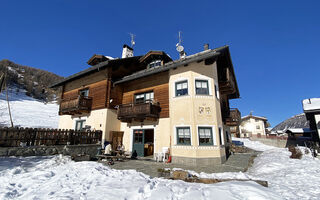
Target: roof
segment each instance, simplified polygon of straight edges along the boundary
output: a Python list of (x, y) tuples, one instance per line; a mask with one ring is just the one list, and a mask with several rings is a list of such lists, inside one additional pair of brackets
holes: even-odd
[(304, 112), (320, 112), (320, 98), (311, 98), (309, 99), (305, 99), (302, 101), (303, 107)]
[(157, 51), (151, 50), (139, 59), (140, 62), (145, 62), (149, 63), (152, 60), (157, 59), (161, 59), (166, 63), (170, 61), (172, 61), (172, 60), (165, 52), (161, 51)]
[(137, 61), (139, 60), (141, 56), (135, 56), (133, 57), (124, 58), (118, 59), (108, 60), (100, 63), (77, 73), (67, 77), (64, 79), (50, 86), (50, 88), (52, 88), (60, 86), (66, 83), (76, 79), (92, 73), (106, 68), (109, 66), (116, 64), (120, 64), (124, 62)]
[[(193, 62), (200, 61), (211, 58), (215, 58), (221, 55), (225, 55), (229, 62), (232, 75), (234, 78), (235, 83), (236, 91), (233, 96), (233, 98), (238, 98), (240, 95), (235, 75), (231, 59), (228, 45), (227, 45), (213, 49), (206, 50), (186, 57), (181, 59), (168, 62), (161, 66), (150, 68), (145, 69), (134, 73), (124, 77), (114, 83), (115, 85), (133, 80), (151, 75), (169, 70), (177, 67), (186, 65)], [(91, 67), (87, 69), (72, 75), (50, 86), (51, 88), (61, 86), (66, 83), (84, 76), (104, 69), (110, 66), (114, 65), (118, 65), (124, 62), (138, 62), (144, 58), (148, 57), (148, 55), (156, 53), (162, 54), (162, 51), (150, 51), (144, 56), (138, 56), (126, 58), (121, 58), (110, 60), (105, 61)]]
[(256, 116), (252, 115), (247, 115), (241, 118), (243, 120), (247, 118), (251, 118), (260, 119), (266, 121), (267, 121), (267, 118), (265, 117)]
[(240, 96), (238, 87), (231, 59), (229, 50), (229, 46), (226, 45), (218, 48), (206, 50), (186, 57), (181, 59), (172, 61), (167, 63), (162, 66), (146, 69), (137, 72), (130, 75), (126, 76), (119, 80), (114, 83), (115, 85), (118, 84), (126, 82), (140, 78), (148, 76), (169, 70), (177, 67), (186, 65), (193, 62), (200, 61), (205, 59), (217, 57), (218, 56), (225, 52), (227, 52), (228, 58), (231, 64), (230, 69), (235, 81), (236, 93), (235, 97), (239, 97)]
[(290, 128), (286, 130), (283, 132), (289, 133), (287, 132), (296, 133), (306, 133), (315, 132), (309, 128)]

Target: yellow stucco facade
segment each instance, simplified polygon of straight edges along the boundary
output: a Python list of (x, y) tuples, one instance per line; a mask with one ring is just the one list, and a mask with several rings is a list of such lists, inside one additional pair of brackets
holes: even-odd
[[(192, 158), (216, 158), (225, 157), (225, 150), (224, 145), (225, 143), (223, 135), (225, 131), (223, 125), (221, 114), (219, 95), (219, 91), (215, 92), (215, 85), (218, 89), (217, 68), (216, 63), (209, 65), (205, 65), (203, 61), (199, 63), (195, 62), (188, 65), (189, 66), (180, 67), (176, 69), (170, 70), (169, 90), (170, 106), (170, 120), (171, 138), (173, 138), (173, 142), (171, 148), (171, 154), (173, 157)], [(199, 127), (207, 127), (212, 128), (213, 144), (208, 146), (202, 146), (199, 142)], [(190, 128), (191, 136), (191, 145), (182, 145), (177, 143), (177, 127), (186, 127)], [(208, 95), (202, 95), (196, 94), (195, 84), (196, 80), (203, 80), (208, 81), (209, 93)], [(175, 95), (176, 89), (176, 83), (181, 82), (182, 81), (187, 81), (188, 89), (187, 95), (179, 96)], [(221, 136), (222, 144), (220, 144), (220, 140), (219, 127), (222, 133)]]
[(99, 109), (97, 110), (93, 110), (87, 115), (72, 115), (74, 116), (68, 115), (64, 115), (60, 116), (59, 121), (59, 128), (62, 129), (75, 129), (77, 120), (85, 120), (84, 125), (84, 126), (89, 125), (87, 126), (91, 126), (91, 129), (99, 130), (103, 131), (102, 141), (109, 140), (110, 140), (109, 135), (110, 131), (119, 131), (120, 129), (120, 122), (121, 121), (117, 120), (117, 115), (116, 110), (110, 109)]

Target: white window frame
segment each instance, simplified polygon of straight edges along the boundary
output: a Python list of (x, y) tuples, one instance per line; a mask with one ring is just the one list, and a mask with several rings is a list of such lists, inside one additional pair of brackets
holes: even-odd
[[(174, 145), (177, 146), (193, 146), (193, 145), (192, 138), (193, 140), (192, 131), (192, 126), (190, 125), (177, 125), (175, 126), (174, 127)], [(188, 127), (190, 130), (190, 145), (182, 145), (177, 143), (177, 138), (178, 140), (177, 135), (177, 128), (185, 128), (183, 127)]]
[[(195, 77), (194, 80), (194, 92), (195, 96), (212, 96), (212, 78), (204, 77)], [(208, 83), (208, 88), (209, 94), (205, 95), (207, 94), (197, 94), (196, 91), (196, 82), (197, 80), (202, 81), (207, 81)]]
[(219, 137), (221, 137), (221, 142), (223, 143), (219, 144), (222, 146), (225, 145), (225, 140), (223, 139), (225, 139), (224, 135), (224, 131), (223, 126), (218, 126), (218, 132), (220, 127), (221, 129), (221, 136), (219, 131)]
[[(173, 94), (172, 96), (177, 98), (182, 97), (190, 96), (191, 95), (190, 92), (190, 82), (188, 78), (180, 78), (176, 80), (175, 79), (173, 86), (172, 85), (173, 89), (173, 91), (172, 95)], [(187, 95), (177, 96), (176, 95), (176, 83), (180, 82), (184, 82), (182, 81), (187, 81), (187, 87), (188, 85), (187, 92), (188, 94)]]
[(199, 136), (200, 136), (199, 133), (199, 127), (210, 128), (212, 129), (213, 145), (213, 146), (217, 146), (217, 143), (216, 130), (214, 125), (197, 125), (196, 130), (197, 128), (197, 145), (200, 147), (204, 147), (207, 145), (200, 145)]
[[(220, 100), (220, 95), (218, 82), (215, 81), (214, 84), (215, 89), (214, 87), (215, 92), (215, 95), (218, 100)], [(216, 91), (216, 89), (217, 89), (217, 90)]]

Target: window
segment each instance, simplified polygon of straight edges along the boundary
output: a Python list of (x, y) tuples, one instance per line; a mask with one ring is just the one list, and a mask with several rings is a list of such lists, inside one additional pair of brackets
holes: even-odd
[(143, 142), (143, 130), (135, 130), (134, 133), (134, 143), (137, 143), (142, 144)]
[(198, 128), (199, 140), (199, 145), (213, 145), (213, 143), (212, 128), (210, 127), (200, 127)]
[(188, 85), (186, 80), (184, 81), (178, 82), (175, 84), (176, 88), (175, 87), (176, 92), (176, 96), (179, 96), (188, 95)]
[(153, 102), (151, 101), (154, 99), (154, 95), (153, 91), (151, 92), (149, 92), (138, 94), (135, 95), (135, 103), (138, 104)]
[(76, 123), (75, 130), (80, 131), (84, 128), (85, 120), (77, 120)]
[(258, 125), (257, 124), (256, 129), (260, 129), (260, 126)]
[(259, 119), (255, 119), (255, 122), (259, 122)]
[(191, 139), (190, 128), (188, 127), (178, 127), (177, 130), (177, 144), (184, 145), (191, 145)]
[(214, 85), (215, 89), (215, 94), (216, 98), (220, 99), (219, 98), (219, 93), (217, 85), (216, 84)]
[(88, 89), (84, 89), (79, 91), (79, 95), (86, 97), (90, 96), (89, 95), (89, 89), (87, 88)]
[(161, 66), (162, 65), (162, 61), (160, 60), (154, 60), (156, 61), (152, 61), (148, 66), (148, 68), (153, 68), (154, 67)]
[(209, 91), (208, 82), (207, 80), (197, 80), (195, 81), (196, 87), (196, 94), (205, 95), (209, 95)]

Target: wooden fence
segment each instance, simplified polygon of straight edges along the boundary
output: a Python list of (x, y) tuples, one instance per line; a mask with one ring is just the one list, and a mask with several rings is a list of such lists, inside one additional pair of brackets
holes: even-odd
[(77, 131), (70, 129), (52, 129), (30, 128), (10, 128), (4, 127), (6, 128), (0, 128), (0, 147), (18, 147), (23, 143), (29, 146), (45, 145), (49, 146), (54, 145), (64, 145), (71, 144), (69, 145), (84, 144), (96, 144), (101, 142), (102, 136), (102, 131)]

